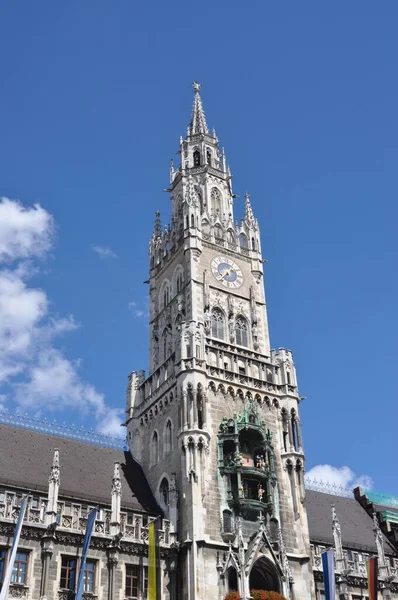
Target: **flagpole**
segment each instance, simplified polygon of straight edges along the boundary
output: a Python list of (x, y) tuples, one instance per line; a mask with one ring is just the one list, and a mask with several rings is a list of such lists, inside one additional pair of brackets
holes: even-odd
[(78, 580), (77, 590), (75, 600), (82, 600), (82, 598), (84, 583), (83, 579), (88, 550), (90, 546), (91, 539), (98, 510), (99, 507), (96, 507), (88, 514), (87, 519), (86, 530), (84, 539), (83, 544), (82, 555), (80, 565)]
[(0, 595), (0, 600), (7, 600), (9, 587), (11, 580), (15, 560), (16, 556), (24, 518), (29, 497), (29, 493), (21, 500), (20, 510), (14, 534), (14, 537), (11, 549), (10, 558), (7, 567), (5, 575), (3, 580), (3, 584)]

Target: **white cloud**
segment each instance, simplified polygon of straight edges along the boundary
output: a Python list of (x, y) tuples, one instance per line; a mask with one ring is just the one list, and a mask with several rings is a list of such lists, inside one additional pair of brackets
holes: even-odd
[(97, 253), (100, 258), (103, 259), (113, 258), (117, 258), (117, 255), (110, 247), (106, 246), (92, 246), (92, 250), (96, 253)]
[(143, 307), (138, 307), (137, 303), (134, 301), (130, 301), (128, 305), (128, 308), (131, 313), (135, 318), (140, 318), (149, 316), (148, 315), (148, 308), (144, 309)]
[(305, 479), (324, 483), (348, 489), (353, 489), (359, 486), (370, 490), (374, 484), (370, 476), (365, 474), (358, 476), (347, 466), (336, 467), (326, 464), (324, 465), (317, 465), (311, 468), (305, 475)]
[(116, 409), (112, 409), (107, 411), (107, 415), (102, 419), (98, 422), (97, 428), (99, 432), (114, 437), (125, 437), (125, 428), (121, 426), (123, 419), (123, 411)]
[(12, 261), (17, 260), (44, 256), (51, 247), (54, 233), (54, 224), (53, 217), (38, 204), (36, 204), (31, 208), (24, 207), (20, 202), (7, 199), (8, 198), (0, 198), (0, 262)]
[[(6, 399), (11, 410), (10, 401), (25, 409), (33, 409), (41, 412), (70, 410), (93, 416), (98, 426), (98, 430), (123, 436), (123, 429), (117, 426), (122, 420), (122, 412), (108, 406), (103, 395), (92, 385), (86, 382), (80, 373), (80, 361), (67, 358), (56, 346), (56, 341), (59, 336), (77, 329), (79, 325), (72, 316), (61, 317), (50, 313), (50, 302), (45, 291), (29, 285), (29, 279), (40, 269), (31, 262), (34, 258), (45, 258), (50, 250), (54, 234), (53, 217), (37, 204), (32, 208), (25, 208), (18, 202), (2, 198), (0, 202), (0, 264), (4, 264), (0, 271), (0, 411)], [(10, 390), (7, 398), (2, 392), (2, 386)]]

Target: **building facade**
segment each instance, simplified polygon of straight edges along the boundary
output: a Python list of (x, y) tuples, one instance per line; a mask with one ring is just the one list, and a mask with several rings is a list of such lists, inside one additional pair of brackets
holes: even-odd
[[(195, 82), (192, 114), (185, 138), (180, 138), (180, 165), (170, 164), (171, 223), (162, 226), (158, 212), (149, 246), (150, 275), (149, 372), (135, 371), (129, 375), (126, 404), (127, 447), (110, 447), (103, 437), (93, 440), (82, 434), (35, 425), (23, 418), (4, 415), (0, 420), (0, 584), (5, 570), (22, 494), (31, 492), (9, 596), (37, 600), (73, 600), (87, 512), (98, 505), (98, 514), (84, 578), (84, 600), (142, 600), (146, 597), (148, 557), (148, 521), (161, 517), (161, 600), (222, 600), (228, 591), (238, 589), (243, 600), (248, 600), (252, 589), (274, 590), (293, 600), (322, 599), (324, 590), (320, 562), (321, 549), (335, 547), (339, 599), (356, 600), (367, 598), (363, 556), (379, 555), (381, 597), (396, 598), (396, 549), (360, 491), (357, 500), (304, 489), (305, 460), (300, 425), (300, 400), (292, 352), (284, 349), (270, 349), (259, 223), (254, 215), (250, 197), (246, 195), (242, 220), (236, 221), (231, 173), (215, 131), (209, 131), (198, 86)], [(389, 511), (388, 523), (395, 522)]]

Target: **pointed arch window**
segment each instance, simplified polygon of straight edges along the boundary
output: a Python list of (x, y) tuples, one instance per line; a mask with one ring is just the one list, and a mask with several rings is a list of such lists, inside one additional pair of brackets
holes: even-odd
[(244, 248), (248, 248), (248, 240), (245, 234), (244, 235), (243, 233), (239, 235), (240, 246)]
[(246, 319), (240, 316), (236, 319), (235, 326), (235, 336), (237, 345), (244, 346), (248, 347), (248, 334), (247, 323)]
[(156, 431), (153, 434), (151, 442), (151, 461), (152, 465), (154, 465), (158, 463), (159, 459), (159, 444), (158, 435)]
[(165, 454), (169, 454), (172, 450), (172, 425), (170, 420), (168, 420), (166, 424), (165, 432), (164, 445), (164, 450)]
[(206, 155), (206, 159), (207, 165), (211, 166), (212, 161), (211, 158), (211, 152), (208, 150), (207, 149)]
[(221, 195), (220, 191), (216, 188), (212, 188), (211, 193), (211, 205), (212, 215), (216, 215), (221, 213)]
[(182, 272), (179, 272), (177, 276), (176, 286), (177, 290), (177, 293), (179, 293), (182, 291), (183, 281), (183, 276)]
[(163, 295), (163, 307), (165, 307), (168, 305), (170, 298), (169, 286), (167, 284), (164, 286)]
[(194, 167), (200, 166), (201, 162), (201, 159), (199, 150), (195, 150), (193, 154), (193, 157)]
[(168, 506), (169, 504), (169, 485), (168, 480), (164, 477), (160, 485), (159, 489), (160, 499), (164, 506)]
[(211, 331), (212, 337), (220, 339), (224, 339), (224, 323), (223, 314), (220, 309), (214, 309), (211, 316)]

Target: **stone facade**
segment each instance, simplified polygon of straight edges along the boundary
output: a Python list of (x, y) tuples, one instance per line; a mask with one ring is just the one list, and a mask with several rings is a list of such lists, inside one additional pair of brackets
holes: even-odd
[[(253, 213), (250, 197), (246, 195), (244, 217), (239, 225), (234, 217), (231, 173), (215, 132), (209, 133), (200, 96), (199, 85), (195, 84), (194, 106), (186, 137), (180, 140), (181, 165), (170, 169), (171, 224), (162, 228), (158, 212), (150, 246), (150, 365), (148, 378), (143, 372), (131, 374), (127, 394), (127, 424), (132, 454), (141, 462), (150, 484), (162, 505), (161, 490), (175, 482), (179, 506), (162, 506), (179, 531), (181, 544), (180, 565), (183, 598), (222, 598), (228, 588), (228, 572), (235, 569), (238, 586), (244, 598), (248, 598), (253, 584), (251, 573), (254, 564), (257, 584), (276, 589), (288, 596), (294, 588), (295, 600), (307, 599), (313, 595), (309, 537), (303, 487), (304, 460), (299, 419), (299, 397), (292, 352), (282, 349), (270, 351), (259, 224)], [(221, 442), (221, 424), (245, 414), (248, 419), (245, 428), (235, 432), (235, 449), (240, 461), (225, 469), (222, 455), (232, 441)], [(263, 461), (267, 431), (271, 436), (272, 481)], [(234, 523), (235, 538), (226, 541), (224, 520)], [(271, 520), (281, 542), (275, 546), (268, 533)], [(167, 429), (174, 431), (172, 444), (166, 442)], [(261, 535), (253, 550), (253, 530)]]

